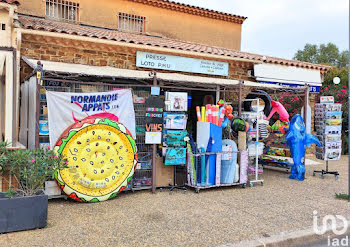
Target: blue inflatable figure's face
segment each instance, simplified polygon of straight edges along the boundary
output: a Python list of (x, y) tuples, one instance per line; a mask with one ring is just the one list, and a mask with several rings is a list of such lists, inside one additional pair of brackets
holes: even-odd
[(297, 115), (295, 115), (292, 119), (291, 123), (290, 124), (291, 127), (297, 131), (301, 131), (299, 132), (303, 134), (305, 133), (305, 126), (304, 122), (302, 118), (298, 113)]

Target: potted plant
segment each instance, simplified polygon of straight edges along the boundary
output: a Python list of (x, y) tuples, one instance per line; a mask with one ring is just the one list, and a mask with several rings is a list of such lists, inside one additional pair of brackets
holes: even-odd
[(53, 177), (55, 170), (65, 167), (64, 161), (51, 150), (45, 149), (21, 150), (23, 149), (14, 150), (8, 148), (8, 143), (4, 142), (0, 142), (0, 168), (3, 173), (9, 173), (17, 186), (16, 188), (12, 187), (5, 193), (6, 197), (0, 199), (0, 233), (32, 229), (45, 227), (47, 222), (48, 196), (43, 193), (44, 182)]

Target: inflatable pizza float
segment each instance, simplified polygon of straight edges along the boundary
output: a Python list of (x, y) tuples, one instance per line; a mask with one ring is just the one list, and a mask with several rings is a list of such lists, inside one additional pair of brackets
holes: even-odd
[(127, 184), (132, 178), (137, 162), (138, 157), (135, 142), (131, 134), (122, 124), (118, 123), (116, 116), (108, 113), (95, 114), (75, 123), (66, 129), (59, 139), (54, 149), (59, 154), (67, 161), (67, 167), (56, 172), (55, 177), (61, 189), (69, 197), (80, 202), (98, 202), (107, 200), (112, 198), (126, 188)]

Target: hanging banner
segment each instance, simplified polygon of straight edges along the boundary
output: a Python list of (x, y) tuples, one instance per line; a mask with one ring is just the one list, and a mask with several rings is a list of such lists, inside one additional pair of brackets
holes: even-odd
[(135, 115), (132, 97), (131, 89), (119, 89), (115, 91), (92, 93), (71, 93), (46, 91), (48, 111), (49, 132), (50, 138), (50, 146), (54, 147), (61, 134), (72, 124), (89, 116), (105, 112), (113, 114), (118, 117), (118, 122), (124, 125), (131, 133), (133, 138), (136, 138), (135, 125)]

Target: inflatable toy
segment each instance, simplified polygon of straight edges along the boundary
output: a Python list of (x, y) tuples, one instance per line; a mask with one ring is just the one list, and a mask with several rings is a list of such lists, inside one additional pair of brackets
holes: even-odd
[(73, 199), (82, 202), (98, 202), (107, 200), (113, 198), (125, 188), (132, 177), (136, 166), (138, 157), (135, 142), (130, 132), (121, 124), (108, 118), (92, 116), (86, 118), (71, 125), (60, 137), (54, 149), (58, 153), (67, 160), (67, 168), (60, 170), (55, 173), (55, 177), (59, 185), (63, 192)]
[[(238, 151), (236, 143), (232, 140), (228, 139), (226, 139), (222, 141), (222, 148), (223, 152), (225, 150), (229, 152), (232, 151), (232, 153), (223, 153), (221, 157), (221, 170), (220, 183), (223, 184), (231, 184), (234, 182), (235, 176), (236, 171), (238, 171), (237, 156), (237, 151)], [(227, 147), (232, 147), (230, 148), (225, 148)]]
[(271, 127), (272, 132), (276, 134), (276, 135), (280, 137), (284, 135), (283, 134), (287, 133), (289, 128), (289, 123), (287, 122), (282, 122), (279, 120), (277, 120)]
[(289, 122), (289, 115), (285, 108), (284, 107), (280, 102), (275, 101), (271, 101), (272, 109), (270, 113), (267, 118), (263, 118), (266, 120), (270, 120), (270, 119), (274, 114), (276, 111), (279, 115), (279, 117), (281, 121), (285, 122)]
[(297, 179), (303, 181), (305, 177), (305, 168), (303, 163), (305, 154), (305, 146), (310, 147), (314, 142), (317, 146), (321, 146), (321, 144), (317, 137), (313, 135), (305, 133), (305, 125), (302, 118), (300, 114), (295, 114), (291, 120), (288, 133), (286, 136), (287, 144), (289, 146), (294, 163), (291, 168), (291, 175), (288, 177), (291, 179)]
[(232, 121), (231, 126), (232, 131), (236, 132), (243, 131), (247, 131), (249, 128), (249, 123), (246, 123), (243, 119), (239, 118), (236, 118)]
[[(265, 116), (268, 116), (270, 113), (272, 108), (271, 105), (271, 98), (267, 92), (260, 90), (258, 90), (248, 94), (246, 97), (246, 99), (254, 99), (259, 98), (264, 101), (265, 105), (263, 112), (264, 111)], [(244, 101), (243, 104), (244, 110), (247, 111), (253, 111), (252, 106), (252, 101)]]
[(217, 101), (217, 106), (218, 104), (220, 108), (221, 107), (224, 106), (225, 102), (223, 99), (221, 99)]
[[(229, 121), (233, 119), (233, 113), (232, 115), (233, 109), (231, 105), (226, 105), (222, 107), (224, 107), (224, 121), (222, 122), (221, 127), (226, 128), (229, 122)], [(220, 111), (221, 113), (221, 108)]]

